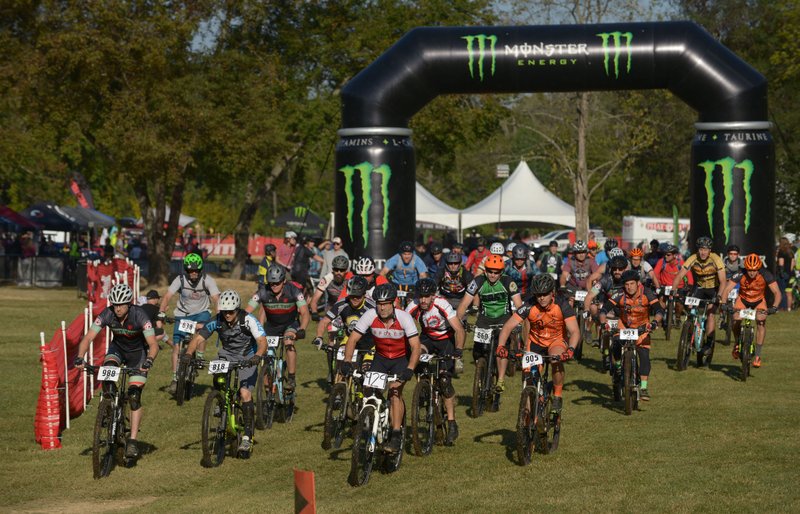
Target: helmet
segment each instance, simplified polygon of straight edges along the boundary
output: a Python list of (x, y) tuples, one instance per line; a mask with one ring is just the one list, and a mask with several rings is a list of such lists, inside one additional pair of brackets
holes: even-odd
[(266, 276), (267, 280), (267, 283), (271, 284), (276, 283), (280, 283), (284, 281), (286, 277), (286, 272), (284, 267), (277, 265), (273, 264), (268, 268)]
[(494, 254), (489, 255), (484, 263), (484, 268), (488, 270), (493, 270), (497, 271), (505, 269), (504, 262), (502, 256)]
[(241, 300), (239, 295), (236, 291), (232, 290), (226, 290), (221, 293), (218, 304), (219, 311), (230, 311), (235, 310), (239, 308), (241, 304)]
[(552, 292), (556, 287), (555, 281), (550, 274), (546, 273), (538, 274), (532, 279), (531, 286), (531, 294), (536, 295), (543, 295)]
[(286, 231), (284, 237), (285, 239), (294, 238), (296, 239), (297, 238), (297, 234), (293, 231)]
[(436, 242), (432, 242), (430, 246), (430, 252), (431, 254), (435, 254), (442, 253), (442, 245)]
[(130, 304), (133, 300), (133, 293), (130, 287), (126, 284), (116, 284), (111, 289), (108, 296), (108, 300), (111, 305)]
[(479, 237), (476, 242), (477, 246), (485, 246), (486, 244), (486, 239), (483, 237)]
[(668, 253), (676, 253), (676, 255), (679, 251), (678, 247), (670, 244), (665, 251)]
[(436, 283), (433, 279), (429, 278), (424, 278), (419, 280), (416, 286), (416, 291), (418, 296), (428, 296), (435, 295), (437, 291), (437, 287)]
[(195, 253), (190, 253), (184, 258), (183, 262), (183, 266), (185, 271), (198, 271), (202, 270), (203, 266), (203, 260), (201, 256)]
[(587, 245), (588, 249), (597, 249), (598, 247), (598, 245), (596, 241), (594, 240), (590, 240), (592, 241), (588, 241)]
[(553, 247), (554, 246), (558, 247), (559, 244), (557, 240), (551, 240), (549, 244), (549, 247)]
[(698, 249), (701, 248), (708, 248), (708, 249), (712, 248), (713, 244), (713, 240), (709, 237), (705, 236), (700, 236), (696, 241), (696, 245)]
[(512, 241), (513, 242), (510, 242), (506, 245), (505, 250), (507, 252), (513, 252), (513, 250), (517, 245), (517, 243)]
[(529, 255), (529, 250), (526, 245), (522, 244), (517, 244), (512, 250), (512, 259), (527, 259)]
[(671, 244), (667, 242), (663, 242), (659, 244), (658, 251), (665, 253), (667, 252), (671, 245)]
[(461, 264), (462, 260), (462, 256), (459, 254), (455, 252), (449, 252), (445, 258), (445, 262), (448, 264), (455, 264), (453, 263)]
[(620, 257), (624, 258), (625, 257), (624, 252), (621, 248), (616, 247), (611, 249), (608, 253), (609, 258)]
[(573, 249), (575, 253), (584, 253), (588, 251), (588, 248), (586, 244), (583, 240), (577, 240), (575, 244)]
[(373, 292), (372, 297), (375, 302), (393, 302), (397, 297), (397, 293), (396, 286), (391, 283), (387, 283), (376, 286)]
[(616, 240), (614, 239), (607, 239), (605, 243), (604, 244), (604, 249), (607, 253), (608, 252), (612, 249), (617, 247), (618, 245)]
[(491, 244), (490, 249), (489, 249), (491, 254), (500, 255), (504, 254), (505, 250), (502, 244), (503, 243), (496, 242)]
[(350, 261), (346, 256), (342, 255), (338, 255), (332, 259), (332, 268), (342, 270), (348, 270), (350, 265)]
[(608, 262), (608, 266), (610, 270), (617, 269), (624, 269), (628, 267), (628, 263), (624, 256), (613, 256)]
[(632, 249), (629, 254), (629, 257), (633, 258), (634, 257), (643, 257), (644, 253), (643, 253), (642, 249), (637, 247)]
[(640, 275), (638, 271), (632, 270), (627, 270), (622, 274), (621, 281), (624, 283), (632, 280), (638, 282), (640, 279)]
[(759, 256), (755, 254), (749, 254), (744, 261), (744, 266), (745, 270), (759, 270), (763, 264)]
[(355, 268), (356, 274), (361, 275), (369, 275), (375, 272), (375, 267), (373, 262), (371, 258), (367, 257), (361, 257), (357, 262)]
[(265, 244), (264, 251), (266, 253), (271, 252), (275, 252), (277, 249), (275, 245), (273, 244), (267, 244), (266, 246)]
[(349, 280), (347, 284), (347, 296), (354, 296), (359, 297), (365, 295), (368, 288), (368, 284), (367, 280), (363, 277), (356, 275)]
[(398, 251), (398, 253), (402, 253), (413, 252), (414, 248), (414, 245), (409, 241), (403, 241), (400, 245)]
[(734, 244), (732, 244), (727, 247), (727, 252), (735, 252), (739, 253), (740, 251), (740, 247)]

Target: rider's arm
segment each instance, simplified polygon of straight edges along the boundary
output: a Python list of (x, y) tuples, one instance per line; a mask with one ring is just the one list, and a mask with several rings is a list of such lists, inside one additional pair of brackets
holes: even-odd
[(464, 319), (467, 310), (471, 303), (473, 299), (473, 295), (465, 292), (464, 296), (458, 306), (457, 311), (457, 317), (460, 319)]
[(318, 312), (318, 303), (322, 296), (323, 292), (318, 287), (312, 296), (310, 303), (310, 310), (315, 313)]
[(515, 312), (504, 324), (498, 336), (498, 347), (504, 347), (507, 341), (515, 327), (519, 325), (523, 320), (523, 319), (519, 314)]
[(564, 287), (565, 286), (570, 275), (569, 271), (567, 270), (562, 270), (562, 271), (561, 275), (559, 279), (559, 283), (560, 287)]
[(649, 272), (649, 276), (650, 276), (653, 282), (654, 288), (657, 289), (661, 287), (661, 285), (658, 279), (656, 274), (652, 268)]
[(302, 305), (298, 305), (298, 310), (300, 317), (300, 329), (305, 330), (308, 326), (311, 320), (311, 318), (308, 306), (303, 302)]
[(95, 323), (90, 327), (88, 331), (81, 340), (78, 346), (78, 350), (76, 356), (82, 359), (88, 350), (91, 341), (95, 338), (102, 328), (102, 326)]
[(672, 289), (673, 293), (676, 293), (688, 271), (685, 267), (681, 267), (673, 280)]
[(457, 315), (455, 315), (447, 320), (452, 328), (453, 328), (454, 332), (455, 340), (455, 345), (456, 349), (463, 349), (465, 344), (466, 333), (460, 319)]
[(726, 283), (720, 296), (724, 299), (726, 299), (730, 293), (734, 288), (737, 282), (734, 279), (726, 281)]
[(154, 361), (159, 352), (159, 346), (156, 338), (151, 328), (149, 335), (145, 335), (145, 340), (147, 344), (148, 348), (147, 354), (147, 358)]
[(569, 335), (568, 347), (574, 351), (580, 341), (581, 333), (578, 324), (576, 316), (571, 316), (565, 319), (565, 323), (566, 329)]
[(347, 338), (347, 341), (345, 349), (344, 362), (350, 363), (357, 344), (363, 336), (363, 334), (354, 329)]
[(590, 275), (587, 281), (587, 287), (590, 288), (595, 282), (601, 278), (606, 269), (606, 264), (604, 263), (599, 265), (596, 271)]
[(717, 271), (718, 280), (719, 280), (718, 294), (722, 299), (722, 294), (725, 288), (727, 280), (725, 272), (725, 268), (723, 267)]
[(196, 332), (188, 344), (185, 354), (189, 355), (193, 354), (199, 345), (203, 343), (206, 339), (200, 332)]
[(512, 303), (515, 309), (515, 310), (521, 308), (522, 306), (521, 294), (517, 293), (513, 295), (512, 294), (511, 299)]
[[(415, 335), (408, 338), (408, 342), (411, 349), (411, 354), (409, 360), (408, 369), (414, 370), (419, 362), (419, 358), (421, 353), (421, 344), (420, 339), (418, 335)], [(349, 340), (348, 345), (349, 347)]]
[(173, 293), (172, 292), (168, 290), (165, 294), (161, 301), (159, 308), (159, 312), (166, 312), (170, 301), (173, 295)]
[(259, 298), (259, 292), (257, 291), (250, 299), (245, 309), (246, 313), (251, 313), (255, 311), (259, 307), (260, 303)]

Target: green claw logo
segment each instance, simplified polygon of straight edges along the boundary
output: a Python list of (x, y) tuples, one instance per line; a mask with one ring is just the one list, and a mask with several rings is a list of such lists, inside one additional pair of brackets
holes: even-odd
[(595, 35), (602, 39), (602, 46), (604, 54), (604, 67), (606, 75), (610, 76), (609, 66), (611, 58), (612, 51), (608, 44), (613, 43), (613, 56), (614, 73), (615, 79), (619, 79), (619, 62), (622, 51), (622, 39), (625, 38), (625, 46), (627, 58), (626, 73), (629, 74), (631, 70), (632, 58), (632, 47), (631, 47), (633, 36), (632, 32), (612, 32), (608, 33), (599, 33)]
[(294, 211), (295, 217), (300, 218), (305, 216), (308, 209), (302, 206), (298, 206), (294, 208)]
[[(477, 64), (479, 79), (482, 83), (484, 79), (484, 61), (487, 50), (487, 43), (489, 43), (488, 51), (491, 53), (491, 76), (494, 76), (496, 64), (496, 52), (497, 36), (493, 35), (478, 34), (461, 37), (466, 41), (469, 59), (468, 66), (471, 78), (475, 79), (474, 68), (474, 64), (477, 59)], [(477, 58), (474, 45), (477, 44)]]
[(350, 240), (353, 241), (353, 235), (355, 204), (355, 196), (353, 186), (355, 173), (360, 175), (362, 203), (361, 216), (362, 238), (366, 249), (369, 236), (367, 219), (372, 200), (372, 175), (377, 173), (381, 178), (381, 197), (383, 205), (383, 219), (382, 226), (383, 236), (387, 233), (389, 222), (389, 209), (390, 203), (389, 199), (388, 184), (391, 177), (391, 168), (385, 164), (375, 167), (369, 161), (353, 166), (345, 166), (337, 170), (345, 176), (345, 192), (347, 203), (347, 220)]
[(716, 161), (707, 160), (698, 164), (705, 172), (705, 188), (707, 196), (707, 217), (710, 233), (713, 238), (715, 195), (713, 180), (714, 171), (719, 167), (722, 175), (724, 202), (722, 207), (723, 225), (726, 245), (730, 236), (730, 209), (733, 199), (733, 189), (734, 169), (739, 169), (743, 171), (742, 187), (745, 194), (745, 216), (744, 221), (745, 233), (749, 232), (752, 202), (751, 181), (754, 170), (752, 161), (747, 159), (737, 163), (733, 158), (727, 157)]

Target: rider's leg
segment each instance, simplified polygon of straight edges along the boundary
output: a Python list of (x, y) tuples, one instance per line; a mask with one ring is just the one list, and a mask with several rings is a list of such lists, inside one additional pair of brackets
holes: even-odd
[(390, 386), (388, 395), (390, 400), (390, 404), (392, 423), (392, 430), (400, 430), (402, 426), (402, 422), (405, 412), (405, 407), (402, 394), (404, 383), (400, 382), (392, 382)]
[(136, 441), (139, 428), (142, 417), (141, 399), (144, 383), (138, 382), (133, 382), (133, 379), (128, 389), (129, 403), (131, 411), (130, 415), (131, 419), (131, 433), (130, 438)]
[(172, 345), (172, 364), (173, 380), (175, 380), (177, 376), (177, 367), (179, 356), (179, 344), (176, 343)]
[(650, 355), (649, 357), (650, 347), (640, 346), (637, 348), (637, 352), (639, 363), (639, 372), (641, 383), (641, 389), (648, 389), (648, 379), (651, 368)]

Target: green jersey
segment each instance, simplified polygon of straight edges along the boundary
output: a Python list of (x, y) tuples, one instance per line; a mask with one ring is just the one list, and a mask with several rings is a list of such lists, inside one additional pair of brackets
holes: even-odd
[(500, 318), (509, 314), (512, 312), (512, 305), (511, 298), (515, 295), (519, 294), (518, 286), (510, 277), (503, 275), (493, 284), (490, 283), (485, 275), (479, 275), (472, 280), (467, 287), (466, 292), (472, 296), (478, 296), (480, 300), (480, 314), (490, 318)]

